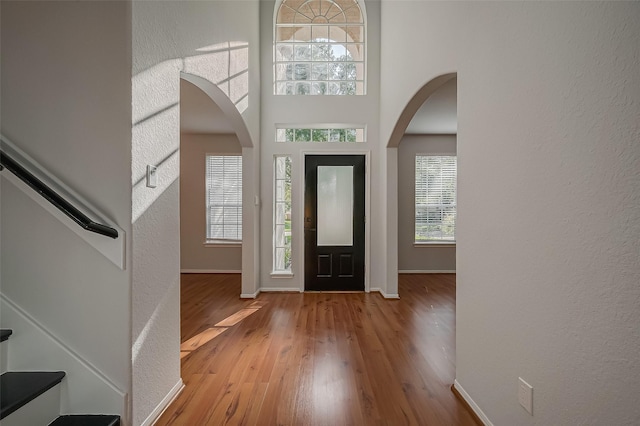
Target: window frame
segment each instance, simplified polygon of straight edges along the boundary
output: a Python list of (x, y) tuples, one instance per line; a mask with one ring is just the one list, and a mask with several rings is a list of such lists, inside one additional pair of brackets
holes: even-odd
[[(302, 144), (306, 143), (315, 144), (325, 143), (334, 144), (357, 144), (366, 143), (367, 139), (367, 126), (362, 124), (330, 123), (298, 124), (281, 124), (279, 123), (275, 125), (275, 141), (279, 144)], [(355, 141), (342, 140), (334, 141), (321, 141), (313, 140), (313, 134), (316, 131), (353, 131)], [(309, 131), (311, 135), (309, 140), (283, 140), (282, 134), (290, 130), (297, 131)]]
[[(293, 183), (292, 175), (293, 171), (293, 156), (290, 154), (275, 154), (273, 157), (273, 199), (272, 244), (272, 277), (293, 277), (293, 222), (292, 211), (293, 205), (292, 201)], [(289, 265), (286, 269), (286, 257), (282, 259), (285, 263), (285, 268), (279, 268), (277, 253), (277, 249), (284, 249), (286, 254), (287, 247), (289, 250)], [(278, 159), (285, 158), (285, 175), (282, 179), (278, 175)], [(278, 226), (283, 226), (283, 236), (285, 243), (280, 245), (277, 240), (278, 236), (277, 229)], [(278, 210), (279, 204), (284, 204), (283, 219), (283, 223), (278, 223)], [(280, 200), (278, 194), (278, 181), (283, 181), (283, 188), (282, 188), (284, 199)], [(286, 214), (289, 214), (288, 224), (289, 222), (289, 239), (287, 244), (286, 226), (287, 224)], [(288, 213), (286, 207), (287, 185), (289, 190)], [(289, 163), (289, 176), (286, 176), (286, 164), (287, 158)]]
[[(457, 179), (458, 173), (457, 154), (449, 153), (416, 153), (414, 157), (414, 241), (413, 243), (415, 247), (455, 247), (457, 242), (456, 238), (457, 224)], [(441, 208), (445, 205), (453, 208), (453, 239), (440, 239), (436, 238), (430, 239), (417, 239), (418, 234), (417, 229), (419, 225), (418, 216), (418, 186), (417, 182), (418, 174), (418, 157), (452, 157), (455, 161), (455, 173), (453, 178), (454, 190), (454, 198), (453, 203), (446, 204), (441, 202), (437, 204), (431, 204)], [(425, 203), (424, 206), (428, 207), (430, 203)], [(440, 216), (444, 215), (441, 211)]]
[[(362, 22), (354, 22), (350, 21), (340, 22), (304, 23), (298, 22), (278, 22), (281, 9), (284, 5), (294, 12), (294, 21), (299, 9), (308, 3), (304, 3), (296, 10), (285, 4), (287, 0), (281, 0), (275, 3), (273, 22), (273, 94), (277, 96), (362, 96), (367, 94), (367, 18), (364, 0), (353, 0), (355, 6), (347, 7), (344, 11), (357, 6)], [(314, 64), (327, 64), (327, 74), (331, 64), (353, 64), (356, 74), (355, 79), (330, 79), (328, 73), (325, 79), (279, 79), (279, 65), (286, 67), (287, 63), (292, 65), (292, 72), (296, 73), (297, 64), (307, 66), (312, 75)], [(344, 50), (345, 54), (360, 45), (361, 49), (361, 58), (353, 59), (346, 61), (335, 60), (331, 61), (314, 60), (313, 56), (314, 46), (339, 46), (336, 50)], [(355, 93), (331, 93), (331, 87), (335, 87), (334, 82), (341, 86), (352, 82), (355, 83)], [(309, 59), (296, 59), (295, 48), (307, 45), (311, 51)], [(279, 40), (279, 30), (283, 28), (298, 28), (288, 40)], [(279, 58), (279, 46), (290, 46), (292, 58), (288, 60)], [(349, 34), (349, 27), (361, 27), (361, 40), (354, 40)], [(297, 93), (296, 83), (307, 82), (310, 88), (309, 93)], [(314, 28), (327, 27), (327, 36), (314, 38)], [(344, 41), (331, 39), (331, 34), (337, 29), (345, 34)], [(313, 93), (314, 82), (319, 88), (321, 83), (325, 85), (325, 93)], [(295, 40), (295, 35), (301, 31), (308, 32), (309, 36), (301, 40)], [(285, 87), (288, 83), (293, 86), (292, 93), (286, 93), (287, 89), (279, 90), (279, 83)], [(339, 0), (326, 0), (337, 5)], [(335, 52), (332, 47), (331, 52)], [(359, 93), (359, 84), (361, 88)]]
[[(205, 239), (204, 244), (206, 247), (219, 246), (238, 246), (242, 245), (243, 229), (243, 222), (242, 218), (243, 210), (243, 190), (242, 171), (243, 161), (242, 154), (234, 153), (206, 153), (205, 156), (205, 221)], [(235, 171), (236, 181), (239, 185), (239, 192), (236, 196), (239, 203), (234, 203), (231, 207), (239, 209), (239, 220), (234, 224), (229, 224), (229, 226), (235, 225), (237, 233), (239, 230), (240, 238), (223, 238), (214, 238), (210, 236), (212, 215), (211, 210), (212, 204), (210, 200), (209, 174), (209, 159), (217, 157), (221, 158), (226, 157), (232, 157), (239, 162), (240, 169)], [(219, 206), (224, 209), (227, 204), (224, 202)], [(223, 221), (223, 234), (225, 225)], [(222, 179), (225, 178), (223, 173)], [(224, 200), (224, 192), (222, 196)], [(238, 220), (238, 213), (236, 217)]]

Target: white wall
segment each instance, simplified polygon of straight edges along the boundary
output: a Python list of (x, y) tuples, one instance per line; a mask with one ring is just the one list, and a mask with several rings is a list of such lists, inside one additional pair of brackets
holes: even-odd
[[(102, 214), (125, 231), (128, 239), (131, 230), (130, 133), (130, 29), (128, 4), (123, 2), (2, 2), (2, 9), (2, 133), (62, 181), (99, 209)], [(3, 181), (2, 196), (2, 293), (89, 363), (95, 366), (124, 393), (130, 392), (130, 334), (125, 332), (130, 326), (130, 258), (126, 259), (126, 270), (121, 270), (86, 243), (23, 193)], [(46, 363), (47, 353), (38, 354)]]
[[(639, 350), (640, 250), (640, 120), (640, 3), (448, 3), (385, 1), (382, 5), (382, 138), (387, 138), (405, 104), (420, 87), (436, 76), (453, 71), (458, 73), (458, 192), (457, 381), (494, 425), (607, 424), (631, 425), (640, 422), (640, 408), (635, 398), (640, 392)], [(516, 394), (519, 375), (534, 387), (534, 417), (519, 406)], [(411, 56), (412, 67), (401, 67), (410, 51), (422, 54)]]
[(455, 246), (422, 245), (418, 246), (414, 245), (415, 234), (415, 155), (456, 155), (456, 135), (405, 135), (402, 139), (398, 148), (398, 271), (456, 271), (456, 251)]
[(204, 244), (206, 240), (206, 217), (205, 160), (207, 155), (227, 154), (242, 155), (242, 149), (235, 134), (199, 134), (181, 133), (180, 182), (180, 252), (181, 270), (190, 272), (235, 271), (239, 272), (242, 268), (242, 248), (240, 244), (226, 247), (222, 245), (213, 246)]
[[(181, 71), (196, 75), (217, 86), (234, 103), (254, 141), (252, 150), (256, 149), (259, 115), (258, 40), (258, 1), (167, 2), (163, 1), (137, 1), (132, 4), (133, 72), (133, 148), (132, 168), (133, 198), (133, 310), (132, 315), (133, 351), (133, 420), (136, 425), (153, 420), (166, 400), (180, 385), (179, 345), (180, 341), (179, 320), (179, 214), (179, 80)], [(147, 163), (158, 165), (159, 185), (153, 189), (145, 187), (143, 179)], [(245, 235), (253, 246), (253, 231), (250, 227)], [(248, 197), (253, 200), (254, 191), (249, 184)]]
[[(370, 287), (387, 289), (385, 262), (380, 260), (384, 257), (385, 223), (384, 194), (376, 188), (384, 188), (384, 150), (378, 135), (379, 89), (379, 74), (380, 2), (366, 2), (365, 7), (367, 18), (367, 94), (363, 96), (274, 96), (273, 91), (273, 42), (275, 1), (261, 1), (261, 76), (262, 80), (261, 161), (261, 243), (260, 247), (261, 265), (261, 283), (263, 289), (288, 289), (303, 290), (304, 283), (303, 229), (302, 225), (303, 209), (303, 152), (324, 153), (333, 153), (359, 151), (371, 153), (369, 174), (371, 178), (371, 187), (377, 189), (372, 192), (370, 202), (371, 254), (368, 266), (371, 278)], [(292, 155), (292, 267), (294, 276), (290, 278), (272, 278), (270, 274), (272, 270), (273, 188), (273, 155)], [(275, 129), (277, 124), (350, 123), (366, 125), (367, 131), (367, 142), (361, 144), (311, 143), (275, 143)]]

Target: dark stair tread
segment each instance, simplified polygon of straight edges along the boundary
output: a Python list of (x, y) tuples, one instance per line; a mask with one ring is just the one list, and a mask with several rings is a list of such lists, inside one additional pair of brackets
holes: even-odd
[(120, 426), (120, 417), (116, 415), (65, 415), (59, 417), (48, 426)]
[(65, 372), (60, 371), (58, 372), (6, 372), (0, 376), (0, 419), (4, 418), (37, 397), (61, 382), (65, 375)]
[(13, 331), (10, 329), (0, 329), (0, 342), (7, 340), (12, 333)]

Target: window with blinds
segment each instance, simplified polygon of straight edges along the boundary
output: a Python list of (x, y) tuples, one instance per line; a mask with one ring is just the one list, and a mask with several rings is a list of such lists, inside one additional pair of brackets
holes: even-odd
[(238, 242), (242, 240), (242, 157), (234, 155), (207, 155), (206, 160), (206, 237), (208, 242)]
[(456, 194), (457, 160), (456, 156), (443, 156), (417, 155), (415, 163), (415, 243), (446, 242), (455, 242), (456, 204)]

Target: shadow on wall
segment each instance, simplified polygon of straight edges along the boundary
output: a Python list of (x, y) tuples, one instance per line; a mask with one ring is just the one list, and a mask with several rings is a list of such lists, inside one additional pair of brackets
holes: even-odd
[[(226, 42), (221, 44), (199, 48), (194, 56), (166, 60), (132, 77), (132, 213), (133, 235), (131, 240), (132, 274), (132, 393), (132, 412), (133, 424), (150, 424), (158, 414), (154, 409), (167, 395), (176, 393), (181, 386), (178, 346), (170, 350), (180, 339), (179, 310), (180, 228), (179, 218), (180, 128), (180, 80), (183, 75), (191, 76), (190, 81), (208, 85), (205, 94), (218, 93), (228, 107), (224, 113), (233, 112), (236, 125), (243, 126), (243, 134), (249, 135), (241, 115), (249, 106), (249, 72), (248, 68), (249, 46), (247, 42)], [(146, 165), (157, 165), (157, 183), (155, 188), (146, 187)], [(220, 99), (214, 101), (220, 105)]]
[[(248, 71), (249, 45), (245, 42), (226, 42), (195, 49), (204, 53), (185, 58), (168, 60), (161, 63), (134, 76), (132, 84), (133, 91), (132, 168), (133, 202), (132, 220), (134, 223), (179, 175), (179, 77), (180, 73), (186, 73), (214, 84), (234, 106), (240, 115), (249, 107), (249, 78)], [(154, 190), (146, 189), (146, 168), (148, 164), (157, 166), (158, 184)], [(186, 79), (197, 84), (191, 78)], [(211, 90), (205, 90), (209, 95)]]

